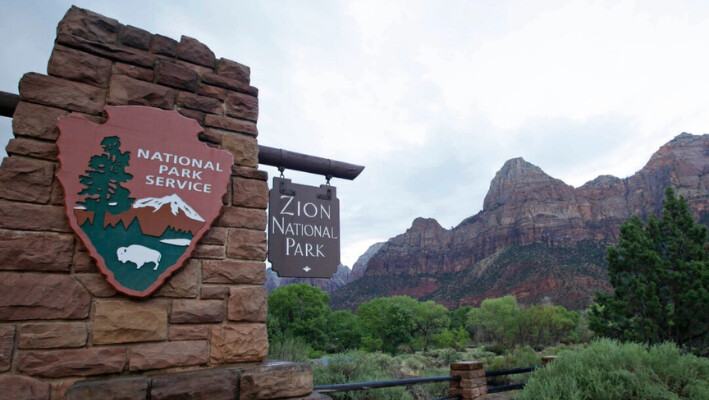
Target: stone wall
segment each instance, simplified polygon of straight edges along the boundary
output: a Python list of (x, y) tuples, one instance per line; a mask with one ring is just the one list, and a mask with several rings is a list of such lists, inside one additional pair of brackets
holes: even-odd
[[(27, 73), (19, 83), (20, 102), (13, 117), (14, 138), (9, 143), (0, 170), (0, 386), (3, 399), (60, 399), (75, 382), (88, 379), (98, 382), (77, 384), (66, 397), (76, 398), (184, 398), (238, 399), (237, 389), (241, 386), (242, 398), (265, 398), (308, 394), (312, 385), (310, 370), (294, 364), (262, 363), (269, 351), (266, 330), (267, 294), (265, 288), (267, 173), (258, 170), (257, 120), (258, 114), (258, 90), (250, 85), (250, 68), (216, 55), (200, 41), (183, 36), (179, 42), (73, 6), (58, 25), (56, 42), (48, 64), (48, 74)], [(92, 121), (102, 123), (104, 105), (143, 105), (176, 111), (199, 122), (205, 130), (199, 140), (234, 154), (231, 184), (219, 219), (196, 247), (191, 259), (152, 296), (139, 300), (116, 293), (101, 274), (77, 237), (72, 232), (65, 217), (62, 189), (54, 175), (57, 170), (57, 119), (72, 112), (84, 114)], [(269, 386), (266, 374), (281, 379), (278, 389)], [(121, 389), (138, 397), (120, 397)]]

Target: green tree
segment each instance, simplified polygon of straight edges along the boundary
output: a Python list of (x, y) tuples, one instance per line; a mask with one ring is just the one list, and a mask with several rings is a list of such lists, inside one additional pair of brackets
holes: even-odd
[(509, 295), (501, 298), (489, 299), (484, 300), (479, 308), (474, 308), (469, 312), (470, 323), (476, 331), (476, 340), (481, 341), (494, 342), (508, 346), (513, 344), (517, 333), (519, 318), (521, 311), (514, 296)]
[(637, 217), (633, 216), (621, 226), (618, 244), (608, 248), (608, 274), (615, 293), (598, 293), (590, 314), (590, 327), (597, 333), (613, 338), (650, 343), (673, 341), (683, 348), (706, 354), (709, 342), (709, 250), (707, 243), (707, 227), (695, 223), (683, 197), (676, 198), (673, 189), (666, 190), (663, 213), (660, 219), (650, 216), (646, 225)]
[(321, 289), (304, 283), (279, 287), (268, 295), (268, 318), (267, 325), (270, 337), (274, 338), (280, 336), (303, 338), (307, 343), (320, 350), (327, 340), (327, 319), (330, 311), (328, 304), (330, 299), (328, 294)]
[(332, 352), (339, 352), (356, 349), (360, 347), (363, 334), (363, 329), (358, 317), (345, 310), (328, 313), (327, 322), (327, 351)]
[(415, 326), (414, 331), (415, 336), (421, 340), (423, 350), (426, 351), (431, 343), (434, 336), (446, 329), (449, 323), (448, 310), (443, 306), (429, 300), (424, 302), (416, 301), (413, 309), (414, 323)]
[(415, 326), (413, 310), (417, 301), (407, 296), (393, 296), (373, 299), (360, 305), (355, 312), (362, 323), (366, 335), (363, 339), (363, 345), (370, 350), (377, 350), (376, 345), (380, 345), (382, 350), (392, 354), (396, 353), (401, 345), (410, 345), (413, 339), (413, 331)]
[(130, 192), (121, 185), (134, 177), (124, 170), (129, 164), (130, 152), (120, 152), (120, 138), (113, 136), (104, 138), (101, 142), (104, 153), (100, 155), (95, 155), (90, 158), (86, 175), (80, 175), (79, 180), (85, 187), (77, 194), (88, 196), (78, 203), (84, 206), (89, 211), (94, 212), (94, 219), (93, 223), (102, 227), (106, 210), (115, 216), (129, 209), (135, 199), (130, 197)]

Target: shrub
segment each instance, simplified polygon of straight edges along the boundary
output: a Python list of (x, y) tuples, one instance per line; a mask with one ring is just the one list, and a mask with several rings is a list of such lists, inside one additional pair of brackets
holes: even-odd
[(284, 336), (280, 336), (276, 338), (272, 338), (269, 344), (269, 351), (268, 358), (287, 361), (300, 362), (306, 362), (310, 360), (313, 350), (310, 345), (306, 343), (304, 339), (299, 337)]
[[(359, 352), (348, 352), (334, 357), (328, 360), (327, 365), (314, 365), (313, 370), (313, 379), (314, 385), (322, 385), (390, 380), (399, 378), (394, 376), (398, 370), (398, 364), (393, 357), (379, 352), (370, 354)], [(404, 387), (389, 388), (360, 391), (337, 392), (329, 394), (333, 399), (342, 399), (373, 400), (377, 399), (402, 400), (412, 400), (411, 396)]]
[(690, 355), (683, 355), (676, 345), (669, 343), (651, 346), (632, 343), (621, 344), (615, 340), (605, 339), (594, 342), (583, 350), (563, 352), (560, 358), (552, 362), (545, 368), (535, 371), (531, 376), (519, 399), (549, 400), (554, 399), (574, 400), (595, 399), (603, 400), (640, 399), (656, 400), (669, 399), (709, 399), (709, 360)]

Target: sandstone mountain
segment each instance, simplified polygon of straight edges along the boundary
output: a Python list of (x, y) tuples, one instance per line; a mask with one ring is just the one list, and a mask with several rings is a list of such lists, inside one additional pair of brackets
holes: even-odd
[(660, 213), (665, 189), (670, 186), (686, 198), (694, 215), (703, 223), (709, 223), (709, 134), (695, 135), (683, 133), (659, 149), (642, 169), (630, 177), (623, 179), (603, 175), (577, 188), (549, 176), (538, 167), (518, 158), (507, 161), (492, 180), (481, 211), (450, 230), (445, 229), (433, 219), (417, 218), (405, 233), (389, 240), (369, 260), (363, 277), (335, 292), (332, 297), (332, 307), (337, 308), (353, 308), (362, 302), (375, 297), (404, 294), (418, 298), (435, 300), (449, 307), (478, 304), (485, 298), (514, 294), (523, 303), (548, 301), (574, 308), (584, 308), (591, 302), (594, 290), (607, 290), (609, 286), (605, 269), (605, 247), (617, 240), (619, 224), (632, 215), (646, 216)]

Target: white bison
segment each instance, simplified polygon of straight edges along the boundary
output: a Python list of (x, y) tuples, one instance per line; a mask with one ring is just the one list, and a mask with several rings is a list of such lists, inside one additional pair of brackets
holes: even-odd
[(154, 270), (157, 270), (161, 257), (161, 253), (155, 250), (140, 245), (134, 244), (127, 247), (121, 247), (117, 249), (117, 256), (118, 260), (125, 264), (128, 261), (135, 263), (138, 270), (145, 264), (151, 262), (155, 264)]

